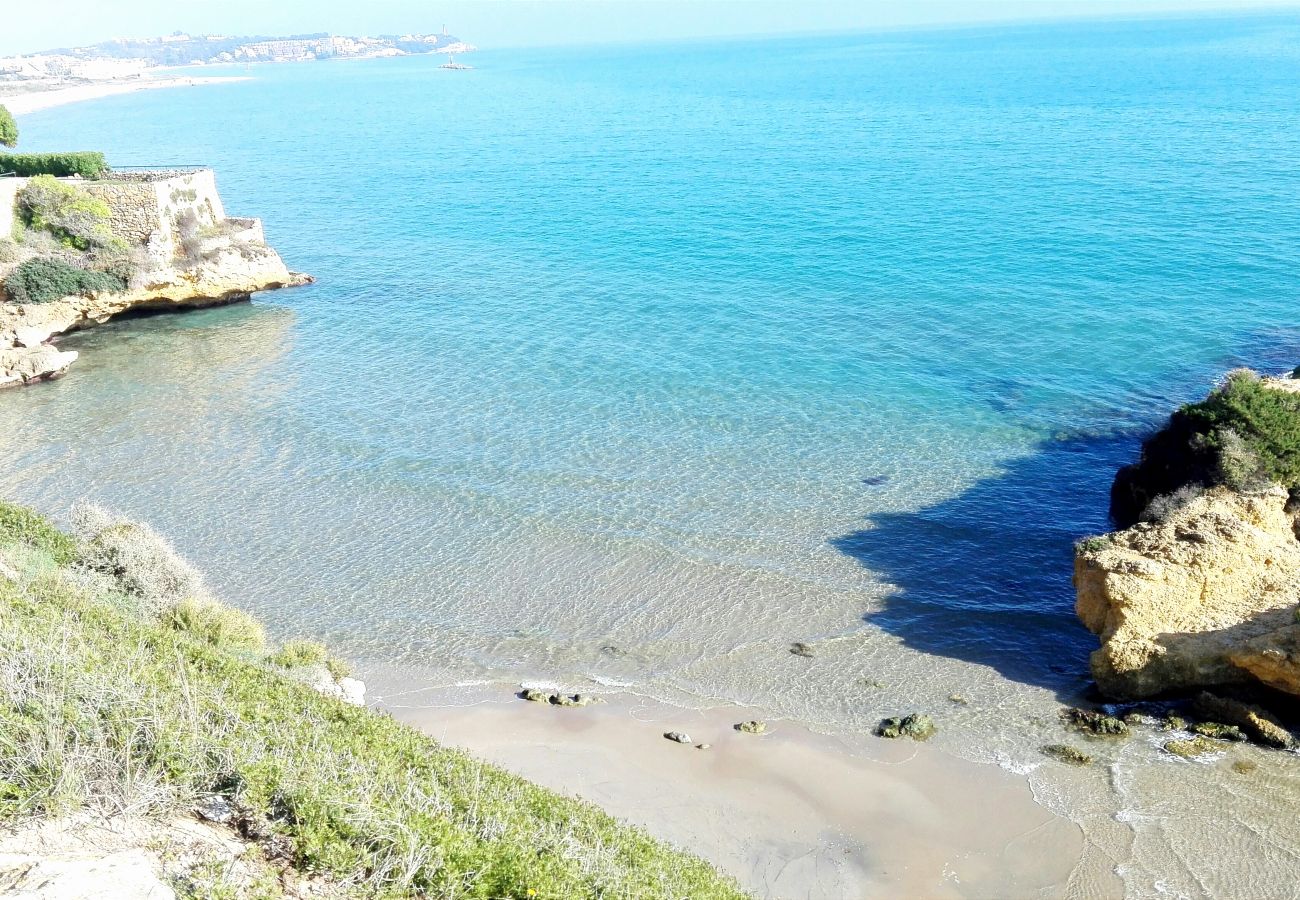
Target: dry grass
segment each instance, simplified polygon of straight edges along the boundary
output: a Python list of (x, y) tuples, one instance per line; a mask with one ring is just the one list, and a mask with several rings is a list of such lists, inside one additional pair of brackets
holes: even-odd
[[(702, 861), (661, 844), (581, 801), (559, 796), (436, 742), (381, 715), (324, 697), (294, 680), (267, 654), (223, 631), (216, 641), (191, 613), (196, 600), (176, 587), (202, 584), (190, 568), (176, 566), (149, 530), (83, 514), (79, 517), (88, 559), (115, 561), (92, 569), (58, 564), (46, 549), (23, 542), (0, 546), (13, 577), (0, 575), (0, 822), (62, 815), (87, 807), (109, 814), (170, 815), (203, 797), (224, 796), (238, 811), (238, 827), (272, 858), (304, 875), (321, 876), (347, 895), (374, 897), (504, 898), (730, 898), (742, 896), (733, 884)], [(216, 880), (191, 896), (231, 896)], [(319, 653), (300, 646), (288, 653), (294, 659)], [(186, 627), (174, 626), (185, 609)]]

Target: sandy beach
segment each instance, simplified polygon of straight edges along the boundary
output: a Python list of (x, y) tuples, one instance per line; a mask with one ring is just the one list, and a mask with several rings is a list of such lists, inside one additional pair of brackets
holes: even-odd
[(0, 84), (0, 104), (5, 106), (15, 115), (21, 115), (68, 104), (141, 91), (183, 87), (191, 87), (249, 80), (247, 76), (209, 76), (205, 77), (178, 77), (119, 80), (102, 83), (84, 84), (61, 87), (52, 87), (19, 83)]
[[(1036, 803), (1024, 779), (995, 767), (964, 762), (915, 741), (874, 741), (868, 757), (838, 740), (783, 722), (770, 722), (770, 733), (759, 736), (740, 733), (732, 726), (748, 717), (742, 709), (685, 710), (630, 695), (611, 695), (606, 703), (573, 710), (519, 700), (503, 688), (421, 692), (389, 691), (376, 684), (383, 708), (448, 745), (457, 746), (562, 793), (580, 796), (672, 843), (692, 850), (737, 877), (745, 888), (763, 898), (897, 896), (933, 897), (1119, 897), (1124, 891), (1110, 860), (1088, 845), (1079, 826)], [(684, 731), (710, 749), (673, 743), (662, 736), (668, 730)]]

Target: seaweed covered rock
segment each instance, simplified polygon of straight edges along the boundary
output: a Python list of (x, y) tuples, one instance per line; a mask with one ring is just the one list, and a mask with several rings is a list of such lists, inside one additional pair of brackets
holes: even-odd
[(1199, 735), (1189, 739), (1167, 741), (1162, 748), (1167, 752), (1186, 759), (1192, 759), (1217, 753), (1223, 750), (1222, 745), (1208, 738)]
[(1041, 747), (1040, 752), (1059, 761), (1079, 767), (1091, 765), (1094, 761), (1094, 757), (1076, 748), (1062, 744), (1049, 744)]
[(875, 731), (878, 736), (893, 739), (908, 737), (914, 740), (923, 741), (928, 740), (937, 730), (931, 718), (923, 714), (915, 713), (900, 717), (893, 717), (883, 720)]
[(1102, 712), (1073, 708), (1061, 710), (1060, 716), (1063, 724), (1072, 729), (1099, 737), (1128, 737), (1130, 733), (1129, 726), (1120, 719)]

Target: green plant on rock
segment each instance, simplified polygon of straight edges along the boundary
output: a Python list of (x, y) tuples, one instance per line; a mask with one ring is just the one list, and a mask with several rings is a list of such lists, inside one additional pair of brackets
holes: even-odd
[(1234, 370), (1205, 400), (1184, 406), (1171, 416), (1166, 426), (1143, 443), (1140, 461), (1120, 471), (1112, 488), (1111, 513), (1122, 528), (1135, 523), (1155, 497), (1174, 494), (1187, 485), (1226, 485), (1236, 490), (1254, 490), (1266, 483), (1276, 483), (1293, 490), (1300, 488), (1300, 394), (1269, 386), (1251, 371)]
[(63, 182), (48, 174), (32, 177), (17, 194), (16, 206), (20, 219), (30, 229), (51, 233), (66, 247), (84, 251), (94, 247), (108, 247), (120, 242), (114, 238), (110, 225), (111, 211), (107, 203), (75, 185)]
[(126, 288), (126, 282), (119, 277), (108, 273), (85, 270), (56, 259), (33, 258), (23, 263), (5, 279), (4, 286), (11, 299), (20, 303), (43, 303), (71, 296), (87, 296), (102, 292), (119, 292)]

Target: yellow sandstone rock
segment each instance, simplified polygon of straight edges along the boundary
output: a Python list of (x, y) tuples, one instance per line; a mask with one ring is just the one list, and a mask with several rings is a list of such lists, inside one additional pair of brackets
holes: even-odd
[(1129, 700), (1187, 688), (1263, 680), (1277, 688), (1300, 694), (1300, 659), (1295, 611), (1300, 595), (1300, 542), (1296, 537), (1296, 516), (1287, 507), (1288, 495), (1280, 487), (1250, 496), (1215, 487), (1193, 499), (1160, 522), (1142, 522), (1129, 529), (1082, 543), (1075, 559), (1076, 612), (1085, 625), (1100, 637), (1103, 645), (1091, 656), (1092, 673), (1103, 693)]

